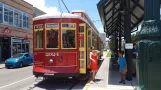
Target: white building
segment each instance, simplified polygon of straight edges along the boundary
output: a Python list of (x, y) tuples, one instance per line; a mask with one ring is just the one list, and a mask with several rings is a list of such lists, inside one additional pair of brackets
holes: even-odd
[(100, 35), (100, 37), (103, 41), (105, 48), (107, 48), (106, 35), (105, 33), (100, 33), (99, 37)]

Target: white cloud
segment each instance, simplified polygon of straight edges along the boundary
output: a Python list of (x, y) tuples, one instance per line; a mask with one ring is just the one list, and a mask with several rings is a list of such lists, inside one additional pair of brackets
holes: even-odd
[(106, 38), (106, 41), (109, 41), (109, 38)]
[(98, 29), (100, 33), (104, 33), (104, 29), (101, 27), (99, 28)]
[(46, 5), (45, 0), (24, 0), (27, 2), (31, 4), (35, 7), (49, 14), (60, 13), (57, 8), (58, 7), (48, 6)]

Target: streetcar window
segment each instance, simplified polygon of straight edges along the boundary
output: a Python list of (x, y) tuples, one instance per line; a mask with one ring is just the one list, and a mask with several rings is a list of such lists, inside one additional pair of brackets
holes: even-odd
[(39, 31), (39, 30), (35, 32), (35, 37), (36, 41), (35, 45), (36, 43), (36, 48), (43, 48), (43, 31)]
[(84, 59), (84, 51), (80, 51), (80, 59)]
[(43, 32), (43, 24), (37, 24), (39, 25), (35, 25), (34, 28), (34, 36), (35, 48), (38, 49), (42, 49), (43, 47), (43, 40), (44, 42), (43, 35), (44, 37)]
[(89, 29), (88, 34), (88, 47), (90, 48), (92, 46), (91, 43), (91, 31)]
[(93, 33), (92, 35), (92, 44), (96, 49), (97, 45), (97, 38)]
[(80, 33), (83, 32), (84, 32), (84, 26), (80, 26)]
[(58, 29), (56, 30), (50, 29), (52, 30), (46, 30), (46, 48), (58, 48)]
[(75, 28), (75, 24), (62, 24), (62, 27), (65, 28)]
[(88, 46), (90, 49), (91, 45), (91, 37), (88, 37)]
[(62, 40), (63, 38), (62, 43), (63, 41), (62, 46), (64, 48), (76, 48), (75, 43), (75, 38), (76, 34), (75, 36), (75, 30), (62, 30)]
[(91, 35), (91, 31), (89, 29), (88, 34), (89, 35)]
[(80, 46), (82, 48), (84, 48), (84, 40), (81, 40), (80, 43), (81, 43)]

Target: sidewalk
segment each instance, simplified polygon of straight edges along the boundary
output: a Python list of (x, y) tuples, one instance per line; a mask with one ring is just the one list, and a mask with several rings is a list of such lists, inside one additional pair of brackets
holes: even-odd
[(4, 62), (0, 62), (0, 69), (5, 68), (5, 66)]
[(96, 82), (91, 81), (90, 83), (87, 83), (83, 90), (134, 90), (134, 87), (132, 85), (136, 86), (134, 85), (136, 85), (136, 80), (134, 77), (132, 81), (126, 81), (126, 84), (125, 85), (118, 83), (120, 80), (119, 72), (117, 71), (109, 70), (110, 58), (105, 58), (105, 59), (102, 64), (97, 74), (96, 75)]

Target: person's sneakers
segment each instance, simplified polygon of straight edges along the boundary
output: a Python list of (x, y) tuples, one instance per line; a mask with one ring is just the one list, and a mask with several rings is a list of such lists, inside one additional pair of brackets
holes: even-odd
[(123, 80), (122, 83), (125, 84), (125, 80)]
[(119, 83), (123, 83), (123, 80), (122, 80), (120, 81), (119, 82)]

